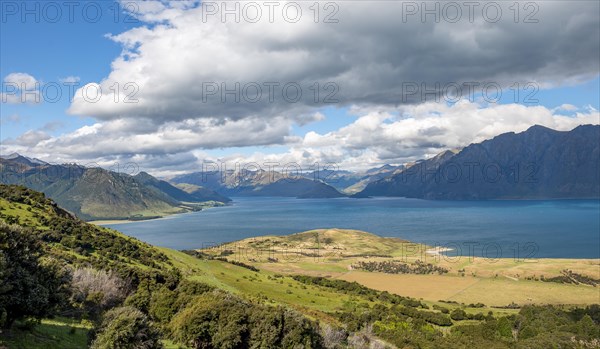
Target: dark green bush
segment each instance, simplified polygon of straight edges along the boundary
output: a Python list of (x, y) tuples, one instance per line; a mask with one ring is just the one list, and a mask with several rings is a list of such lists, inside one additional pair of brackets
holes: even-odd
[(464, 320), (468, 318), (467, 313), (463, 310), (459, 308), (457, 308), (450, 312), (450, 318), (457, 321)]
[(273, 307), (249, 303), (235, 296), (219, 291), (214, 291), (195, 297), (192, 303), (174, 316), (169, 326), (170, 332), (175, 340), (193, 348), (289, 348), (299, 346), (306, 348), (322, 348), (321, 339), (316, 325), (298, 313), (278, 307)]
[(41, 245), (32, 230), (10, 225), (0, 221), (0, 326), (8, 328), (17, 320), (27, 317), (40, 318), (53, 315), (60, 305), (64, 304), (68, 297), (68, 286), (70, 275), (67, 270), (63, 269), (53, 260), (42, 260), (43, 250)]
[(97, 331), (98, 335), (91, 345), (91, 349), (136, 349), (140, 348), (149, 349), (159, 349), (163, 348), (158, 330), (152, 325), (145, 314), (138, 310), (132, 307), (121, 307), (110, 310), (104, 315), (102, 323)]

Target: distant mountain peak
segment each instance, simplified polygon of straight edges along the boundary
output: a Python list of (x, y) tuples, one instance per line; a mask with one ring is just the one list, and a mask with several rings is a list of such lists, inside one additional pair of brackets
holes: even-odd
[(146, 179), (159, 180), (155, 177), (154, 177), (148, 173), (144, 171), (142, 171), (138, 173), (133, 177), (140, 179)]
[(454, 149), (448, 149), (450, 150), (445, 150), (441, 152), (434, 156), (434, 158), (443, 158), (447, 156), (451, 156), (456, 154), (459, 152)]
[(555, 130), (541, 125), (537, 124), (528, 128), (525, 132), (528, 133), (547, 133), (545, 134), (552, 133), (558, 133), (562, 131)]
[(5, 156), (0, 154), (0, 158), (6, 160), (24, 163), (31, 166), (36, 165), (48, 165), (48, 163), (44, 161), (34, 158), (27, 157), (15, 152)]
[(6, 156), (0, 156), (0, 157), (5, 159), (7, 160), (14, 159), (22, 156), (18, 153), (14, 152)]
[(374, 174), (384, 172), (389, 172), (393, 171), (398, 168), (398, 166), (394, 166), (389, 164), (385, 164), (379, 167), (368, 169), (366, 172), (366, 174)]
[(527, 130), (527, 131), (536, 130), (542, 130), (551, 131), (555, 131), (545, 126), (537, 124), (530, 126)]

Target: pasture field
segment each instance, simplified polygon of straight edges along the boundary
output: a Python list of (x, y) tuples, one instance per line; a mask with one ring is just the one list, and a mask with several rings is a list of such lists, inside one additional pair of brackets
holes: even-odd
[[(600, 287), (582, 284), (573, 279), (571, 283), (550, 282), (541, 280), (565, 276), (563, 271), (568, 270), (596, 281), (600, 280), (600, 259), (518, 259), (512, 258), (490, 259), (475, 257), (448, 257), (439, 253), (441, 248), (412, 243), (403, 239), (381, 237), (356, 230), (327, 229), (316, 230), (285, 236), (263, 236), (220, 245), (198, 251), (210, 256), (245, 263), (275, 274), (290, 275), (302, 274), (314, 276), (322, 276), (356, 282), (371, 288), (424, 300), (429, 302), (452, 301), (468, 304), (477, 303), (498, 307), (516, 303), (520, 305), (529, 304), (575, 304), (580, 305), (600, 303)], [(390, 274), (357, 270), (357, 265), (362, 262), (413, 264), (418, 261), (445, 269), (448, 273), (423, 275), (409, 274)]]
[(472, 303), (481, 303), (491, 306), (504, 306), (513, 302), (520, 305), (529, 304), (597, 304), (600, 300), (600, 288), (597, 287), (526, 280), (515, 280), (504, 278), (485, 278), (468, 276), (422, 275), (392, 275), (388, 274), (353, 271), (338, 278), (348, 281), (355, 281), (370, 288), (406, 296), (428, 300), (441, 300), (454, 301), (467, 304)]

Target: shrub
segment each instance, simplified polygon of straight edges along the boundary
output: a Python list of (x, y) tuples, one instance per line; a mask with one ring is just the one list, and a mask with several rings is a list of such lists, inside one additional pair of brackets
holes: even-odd
[(450, 312), (450, 318), (457, 321), (464, 320), (468, 317), (465, 311), (459, 308), (457, 308)]
[(142, 312), (132, 307), (121, 307), (110, 310), (104, 315), (102, 323), (98, 330), (98, 335), (91, 345), (91, 349), (158, 349), (163, 348), (160, 339), (159, 333)]
[(193, 302), (174, 316), (169, 326), (170, 331), (176, 341), (194, 348), (271, 348), (275, 347), (288, 348), (322, 348), (321, 338), (317, 331), (316, 325), (298, 313), (284, 309), (249, 303), (233, 295), (218, 290), (195, 297)]
[(164, 286), (159, 290), (152, 293), (149, 309), (149, 313), (155, 321), (166, 324), (170, 321), (176, 313), (188, 306), (194, 301), (195, 297), (213, 290), (213, 287), (202, 283), (192, 281), (182, 280), (177, 287), (173, 290), (166, 286)]
[(438, 310), (444, 314), (449, 314), (449, 309), (438, 305), (436, 305), (434, 303), (433, 308), (434, 310)]

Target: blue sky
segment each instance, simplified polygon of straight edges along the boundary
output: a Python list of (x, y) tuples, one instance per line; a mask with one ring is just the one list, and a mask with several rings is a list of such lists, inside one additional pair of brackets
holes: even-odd
[[(27, 15), (23, 22), (20, 8), (17, 14), (8, 13), (5, 7), (0, 30), (1, 55), (0, 75), (2, 79), (13, 73), (25, 73), (34, 77), (44, 85), (50, 82), (58, 82), (67, 77), (79, 77), (81, 85), (91, 82), (99, 82), (108, 77), (112, 70), (111, 64), (124, 50), (122, 44), (109, 39), (106, 35), (123, 33), (137, 27), (146, 26), (153, 30), (156, 24), (149, 21), (140, 21), (128, 15), (112, 1), (98, 2), (87, 11), (93, 18), (96, 6), (100, 5), (103, 13), (95, 23), (84, 19), (81, 6), (74, 10), (74, 22), (70, 22), (65, 6), (58, 23), (50, 23), (43, 15), (37, 24), (34, 15)], [(98, 119), (91, 113), (67, 114), (70, 104), (64, 88), (62, 97), (57, 103), (23, 104), (1, 103), (0, 141), (14, 140), (28, 131), (41, 130), (53, 138), (70, 133), (84, 126), (107, 121)], [(583, 82), (565, 84), (553, 77), (556, 87), (539, 90), (533, 97), (539, 100), (539, 105), (552, 109), (567, 103), (576, 106), (579, 110), (600, 109), (600, 80), (596, 67), (590, 67), (592, 72), (596, 69), (596, 76)], [(307, 133), (312, 132), (322, 135), (331, 132), (337, 132), (342, 128), (355, 122), (364, 115), (349, 111), (349, 103), (329, 106), (312, 110), (323, 114), (325, 118), (306, 123), (297, 121), (289, 123), (290, 136), (304, 137)], [(275, 140), (268, 145), (237, 144), (209, 149), (201, 146), (187, 149), (188, 153), (195, 150), (217, 157), (222, 157), (235, 153), (250, 155), (256, 152), (282, 154), (299, 145), (291, 146)], [(521, 90), (520, 100), (515, 101), (513, 91), (505, 89), (499, 104), (510, 104), (515, 102), (529, 106), (536, 105), (522, 102), (526, 91)], [(31, 2), (27, 5), (31, 9), (37, 4), (42, 7), (44, 3)], [(575, 112), (563, 110), (563, 115)], [(50, 18), (56, 14), (49, 9)], [(175, 150), (169, 156), (177, 155)]]
[[(89, 22), (84, 16), (82, 10), (75, 9), (72, 23), (69, 19), (67, 7), (62, 7), (62, 14), (55, 24), (44, 19), (41, 7), (38, 24), (34, 15), (26, 15), (23, 22), (21, 9), (14, 15), (5, 13), (1, 20), (0, 43), (1, 55), (0, 74), (3, 78), (11, 73), (20, 72), (27, 73), (44, 82), (57, 82), (61, 79), (70, 76), (80, 77), (82, 83), (101, 80), (110, 73), (110, 62), (121, 53), (121, 47), (104, 36), (109, 33), (116, 34), (140, 24), (137, 20), (121, 15), (116, 22), (114, 15), (115, 2), (98, 2), (103, 13), (95, 24), (90, 20), (95, 18), (94, 8), (89, 8)], [(23, 122), (6, 122), (2, 124), (1, 139), (13, 138), (30, 129), (40, 128), (49, 123), (57, 122), (62, 125), (51, 132), (55, 134), (71, 131), (84, 125), (94, 123), (93, 119), (69, 116), (65, 113), (70, 101), (66, 98), (67, 86), (63, 97), (57, 103), (44, 103), (40, 105), (19, 105), (1, 104), (3, 119), (15, 114), (19, 115)], [(26, 3), (29, 9), (35, 9), (36, 2)], [(55, 13), (48, 12), (49, 18), (54, 18)]]

